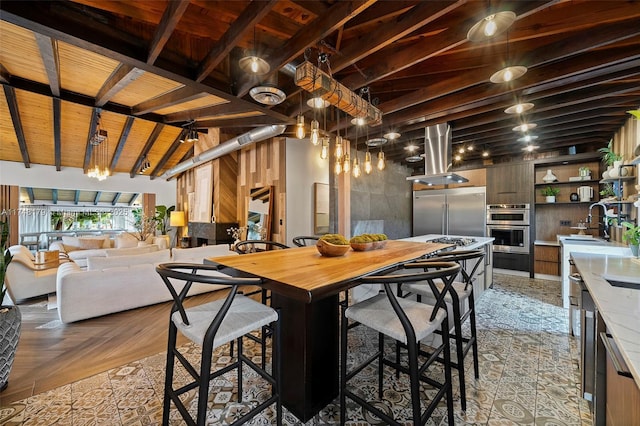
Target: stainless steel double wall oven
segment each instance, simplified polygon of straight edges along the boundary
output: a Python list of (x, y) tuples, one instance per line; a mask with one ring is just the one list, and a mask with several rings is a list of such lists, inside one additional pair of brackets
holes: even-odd
[(487, 237), (494, 237), (493, 244), (495, 267), (499, 268), (525, 271), (529, 271), (530, 267), (529, 259), (530, 249), (530, 204), (489, 204), (486, 209)]

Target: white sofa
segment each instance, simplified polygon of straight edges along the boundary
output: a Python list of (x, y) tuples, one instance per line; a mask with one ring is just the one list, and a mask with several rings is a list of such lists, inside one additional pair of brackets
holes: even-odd
[(20, 300), (43, 295), (55, 292), (56, 288), (56, 269), (37, 270), (34, 264), (34, 255), (24, 246), (20, 245), (16, 245), (9, 248), (13, 258), (7, 269), (5, 279), (8, 293), (13, 303), (18, 303)]
[(62, 241), (58, 241), (52, 242), (49, 248), (51, 250), (58, 250), (66, 255), (82, 268), (87, 268), (87, 259), (91, 257), (125, 256), (142, 254), (168, 248), (167, 241), (164, 237), (150, 237), (147, 242), (142, 243), (131, 234), (123, 233), (111, 238), (107, 235), (101, 236), (84, 236), (78, 237), (64, 236)]
[[(58, 314), (61, 321), (67, 323), (150, 305), (171, 300), (171, 296), (164, 283), (154, 268), (161, 263), (172, 262), (203, 263), (204, 258), (238, 254), (229, 250), (227, 244), (186, 249), (174, 249), (172, 256), (168, 249), (132, 256), (115, 256), (87, 258), (87, 270), (83, 270), (75, 263), (62, 264), (58, 269), (56, 284)], [(199, 284), (192, 287), (190, 295), (216, 290), (223, 287)]]

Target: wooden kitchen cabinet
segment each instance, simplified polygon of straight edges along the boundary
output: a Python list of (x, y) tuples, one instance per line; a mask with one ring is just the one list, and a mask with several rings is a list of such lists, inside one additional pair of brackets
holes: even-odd
[(625, 371), (620, 375), (612, 358), (617, 357), (619, 364), (621, 357), (614, 344), (609, 346), (606, 351), (606, 422), (607, 426), (617, 426), (640, 425), (640, 390), (633, 378), (628, 375), (628, 370), (623, 360), (617, 367)]
[(543, 274), (547, 275), (560, 276), (560, 263), (559, 246), (541, 245), (534, 245), (534, 258), (535, 262), (534, 267), (534, 272), (537, 274)]
[(486, 196), (487, 204), (509, 204), (532, 203), (531, 191), (534, 181), (534, 169), (532, 163), (510, 163), (487, 168), (487, 192)]

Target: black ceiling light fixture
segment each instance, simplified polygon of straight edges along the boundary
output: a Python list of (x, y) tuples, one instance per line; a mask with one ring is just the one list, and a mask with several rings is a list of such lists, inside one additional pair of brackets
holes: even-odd
[(182, 126), (184, 130), (183, 131), (183, 136), (180, 140), (181, 143), (196, 143), (199, 139), (198, 132), (195, 126), (196, 123), (195, 120), (191, 120)]

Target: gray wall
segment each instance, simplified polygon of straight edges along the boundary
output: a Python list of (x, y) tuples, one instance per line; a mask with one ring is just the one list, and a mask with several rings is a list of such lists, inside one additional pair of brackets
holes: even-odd
[[(405, 179), (412, 174), (408, 168), (388, 161), (385, 170), (381, 172), (375, 168), (370, 175), (363, 174), (359, 179), (351, 177), (351, 236), (363, 233), (384, 233), (391, 239), (411, 237), (412, 209), (412, 182)], [(332, 196), (331, 198), (332, 212), (336, 212), (335, 207), (335, 175), (331, 173)], [(358, 152), (360, 163), (364, 160), (364, 153)], [(336, 232), (335, 225), (332, 219), (332, 232)], [(375, 167), (376, 152), (372, 154)], [(351, 151), (352, 158), (356, 151)], [(333, 219), (338, 215), (332, 215)]]

